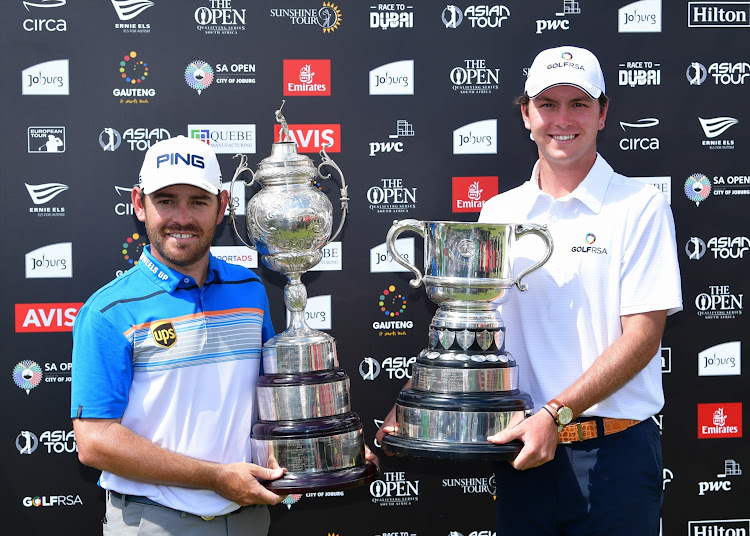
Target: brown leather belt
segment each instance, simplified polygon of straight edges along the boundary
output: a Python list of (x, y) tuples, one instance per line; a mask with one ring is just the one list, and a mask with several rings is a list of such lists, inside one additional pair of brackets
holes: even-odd
[(604, 435), (609, 435), (617, 433), (643, 421), (638, 420), (609, 418), (602, 418), (570, 423), (559, 432), (559, 437), (558, 442), (565, 444), (598, 438), (597, 419), (603, 423)]

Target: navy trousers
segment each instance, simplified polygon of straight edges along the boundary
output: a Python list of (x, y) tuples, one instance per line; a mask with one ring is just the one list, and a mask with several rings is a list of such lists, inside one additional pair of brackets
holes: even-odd
[(558, 445), (554, 460), (539, 467), (519, 472), (506, 462), (495, 465), (497, 491), (496, 511), (497, 519), (497, 536), (658, 536), (660, 513), (663, 496), (663, 469), (661, 443), (658, 428), (651, 418), (616, 434), (605, 436), (600, 432), (598, 438), (566, 445)]

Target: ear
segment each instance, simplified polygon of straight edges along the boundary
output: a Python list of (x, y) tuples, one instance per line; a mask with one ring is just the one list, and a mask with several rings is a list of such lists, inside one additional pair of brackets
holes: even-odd
[(605, 127), (605, 122), (608, 110), (609, 102), (607, 102), (604, 106), (600, 112), (600, 115), (598, 129), (601, 130)]
[(521, 104), (521, 109), (522, 117), (524, 125), (527, 130), (531, 130), (530, 125), (530, 123), (528, 113), (528, 104)]
[(224, 214), (228, 205), (229, 201), (229, 194), (226, 190), (222, 190), (220, 193), (219, 211), (217, 215), (216, 226), (223, 220)]
[(131, 195), (131, 200), (134, 208), (134, 212), (138, 220), (145, 223), (145, 207), (142, 201), (141, 192), (141, 188), (136, 186), (132, 188)]

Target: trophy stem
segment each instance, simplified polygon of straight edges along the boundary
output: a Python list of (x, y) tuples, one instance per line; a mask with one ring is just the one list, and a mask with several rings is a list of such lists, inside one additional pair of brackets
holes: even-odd
[(287, 309), (290, 313), (290, 320), (286, 331), (290, 336), (294, 333), (310, 332), (312, 331), (306, 323), (304, 314), (307, 301), (307, 294), (306, 287), (301, 281), (302, 272), (291, 272), (286, 274), (289, 282), (284, 287), (284, 301)]

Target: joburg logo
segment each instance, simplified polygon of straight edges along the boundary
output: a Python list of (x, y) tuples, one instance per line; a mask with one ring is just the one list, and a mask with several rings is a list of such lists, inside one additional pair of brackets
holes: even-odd
[[(330, 153), (336, 153), (341, 151), (341, 124), (290, 124), (288, 127), (288, 132), (293, 141), (297, 144), (299, 152), (305, 153), (318, 152), (323, 148)], [(280, 139), (281, 129), (281, 125), (277, 124), (274, 127), (274, 139)]]
[(71, 332), (75, 318), (83, 303), (33, 303), (29, 304), (15, 304), (15, 333), (43, 332)]
[(177, 342), (177, 337), (175, 328), (172, 322), (168, 320), (158, 321), (151, 324), (150, 329), (151, 334), (155, 342), (160, 346), (167, 348), (171, 348)]
[(694, 173), (687, 178), (684, 184), (684, 191), (687, 198), (698, 206), (710, 196), (712, 188), (711, 183), (707, 176), (701, 173)]
[(69, 59), (61, 59), (59, 60), (53, 60), (37, 64), (27, 68), (22, 71), (22, 95), (69, 95)]
[(201, 60), (195, 60), (187, 65), (184, 74), (185, 82), (200, 95), (204, 89), (210, 86), (214, 79), (214, 72), (212, 66), (206, 62)]
[(51, 244), (26, 253), (25, 257), (26, 271), (26, 278), (72, 278), (72, 242), (61, 243)]
[(698, 404), (698, 439), (715, 438), (733, 438), (742, 437), (742, 402), (735, 403), (704, 403)]
[(642, 33), (661, 32), (662, 22), (662, 11), (661, 0), (640, 0), (629, 4), (623, 7), (618, 9), (618, 33)]
[(41, 367), (34, 361), (30, 360), (25, 360), (16, 364), (13, 369), (12, 377), (16, 386), (25, 391), (28, 395), (31, 389), (37, 387), (42, 380), (43, 374)]
[(414, 60), (402, 60), (382, 65), (369, 71), (369, 95), (414, 95)]
[(452, 213), (480, 212), (486, 201), (498, 194), (498, 176), (471, 176), (467, 177), (452, 177)]
[(497, 119), (489, 119), (471, 123), (458, 128), (453, 131), (453, 154), (497, 154)]
[(331, 60), (327, 59), (309, 60), (285, 60), (283, 62), (283, 95), (288, 96), (331, 96)]
[(741, 341), (732, 341), (719, 344), (706, 349), (698, 353), (698, 376), (716, 376), (741, 375)]

